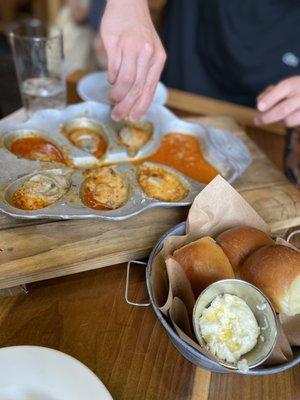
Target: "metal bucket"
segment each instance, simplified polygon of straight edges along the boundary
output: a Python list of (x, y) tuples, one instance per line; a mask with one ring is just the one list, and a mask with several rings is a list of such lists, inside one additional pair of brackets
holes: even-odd
[[(135, 306), (148, 306), (152, 305), (154, 312), (167, 333), (171, 341), (180, 354), (193, 364), (209, 371), (219, 373), (234, 373), (250, 375), (268, 375), (282, 372), (300, 363), (300, 347), (293, 347), (293, 351), (294, 357), (292, 361), (276, 366), (264, 366), (251, 369), (247, 371), (234, 370), (230, 370), (223, 367), (202, 354), (179, 337), (176, 332), (168, 321), (168, 319), (164, 316), (155, 303), (152, 287), (151, 275), (152, 271), (152, 265), (154, 258), (161, 250), (165, 239), (170, 236), (177, 236), (184, 235), (186, 226), (184, 222), (177, 225), (164, 234), (159, 240), (151, 252), (147, 262), (135, 261), (129, 261), (127, 267), (127, 273), (125, 294), (125, 298), (128, 303)], [(128, 295), (130, 272), (130, 268), (131, 264), (139, 264), (146, 267), (146, 281), (150, 302), (148, 303), (135, 303), (129, 300)], [(295, 230), (288, 238), (288, 240), (295, 234), (300, 232)]]

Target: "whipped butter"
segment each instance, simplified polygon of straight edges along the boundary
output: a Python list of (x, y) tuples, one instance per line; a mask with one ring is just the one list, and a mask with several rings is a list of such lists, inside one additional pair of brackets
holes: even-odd
[(253, 313), (244, 300), (234, 295), (228, 294), (218, 295), (211, 303), (208, 307), (204, 309), (201, 316), (198, 321), (200, 326), (201, 335), (210, 351), (219, 359), (231, 363), (235, 363), (239, 361), (241, 357), (255, 347), (260, 331), (258, 324)]

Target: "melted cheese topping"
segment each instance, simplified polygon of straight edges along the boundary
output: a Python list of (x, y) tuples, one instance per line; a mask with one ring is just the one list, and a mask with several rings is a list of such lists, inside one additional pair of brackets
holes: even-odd
[(48, 206), (60, 199), (65, 192), (67, 188), (67, 183), (64, 178), (60, 180), (53, 177), (42, 174), (36, 174), (27, 180), (17, 189), (13, 195), (12, 200), (14, 206), (21, 209), (26, 210), (34, 210), (43, 208)]
[(155, 165), (150, 165), (144, 164), (139, 168), (138, 179), (139, 184), (146, 195), (154, 199), (166, 202), (173, 202), (178, 201), (184, 198), (188, 195), (188, 189), (175, 174), (173, 174), (165, 169)]
[(85, 204), (86, 205), (91, 208), (101, 210), (110, 210), (119, 208), (127, 202), (129, 194), (129, 190), (127, 180), (122, 175), (117, 173), (111, 167), (104, 167), (98, 168), (86, 172), (86, 178), (83, 183), (81, 191), (82, 199)]
[(204, 310), (199, 320), (200, 327), (202, 336), (210, 351), (219, 359), (231, 363), (235, 363), (240, 360), (241, 356), (247, 353), (255, 347), (260, 331), (254, 315), (250, 308), (244, 300), (234, 295), (224, 294), (216, 297), (212, 302), (209, 307)]

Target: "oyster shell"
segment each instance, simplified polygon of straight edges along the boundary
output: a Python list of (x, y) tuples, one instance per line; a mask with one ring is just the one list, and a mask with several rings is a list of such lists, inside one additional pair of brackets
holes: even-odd
[(20, 186), (16, 189), (12, 195), (11, 200), (13, 206), (25, 210), (34, 210), (46, 207), (58, 201), (66, 192), (70, 185), (70, 180), (68, 175), (60, 174), (58, 170), (53, 172), (50, 171), (46, 172), (42, 172), (34, 174), (26, 178)]
[(50, 162), (54, 162), (67, 163), (62, 152), (57, 146), (44, 138), (36, 134), (32, 133), (32, 135), (27, 135), (23, 137), (22, 136), (17, 138), (10, 143), (8, 150), (17, 156), (21, 158), (32, 160)]
[(189, 191), (188, 187), (182, 180), (179, 176), (169, 170), (158, 164), (146, 162), (138, 167), (137, 178), (139, 184), (143, 191), (148, 197), (165, 202), (173, 202), (180, 201), (188, 195)]
[(102, 167), (90, 170), (85, 173), (85, 179), (81, 188), (81, 195), (83, 203), (88, 207), (99, 210), (111, 210), (119, 208), (127, 202), (129, 195), (129, 186), (127, 180), (124, 175), (118, 173), (111, 167)]
[(62, 128), (62, 133), (70, 140), (72, 144), (81, 149), (97, 157), (97, 158), (101, 158), (105, 153), (107, 149), (107, 143), (106, 136), (104, 132), (102, 125), (95, 121), (85, 117), (78, 117), (64, 125)]
[(132, 157), (136, 155), (141, 148), (150, 140), (153, 134), (153, 127), (152, 123), (148, 122), (132, 123), (127, 122), (119, 131), (118, 134), (122, 145), (126, 148), (128, 155), (132, 156)]

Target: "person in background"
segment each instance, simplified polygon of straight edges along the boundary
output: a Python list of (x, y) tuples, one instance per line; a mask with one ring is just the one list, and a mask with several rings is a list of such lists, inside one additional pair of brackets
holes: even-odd
[[(254, 123), (258, 125), (280, 122), (289, 127), (300, 126), (300, 26), (298, 22), (300, 18), (300, 6), (297, 0), (229, 0), (196, 0), (192, 1), (175, 0), (168, 2), (164, 25), (163, 39), (169, 56), (163, 76), (164, 82), (170, 86), (237, 103), (252, 106), (257, 105), (258, 113)], [(107, 58), (108, 79), (112, 86), (110, 97), (114, 105), (112, 117), (117, 120), (128, 116), (134, 120), (138, 119), (145, 113), (151, 102), (166, 59), (166, 53), (151, 21), (147, 0), (107, 0), (100, 27), (101, 37)], [(296, 165), (292, 169), (299, 184), (299, 161), (296, 156)]]
[(67, 75), (79, 69), (93, 70), (97, 68), (97, 62), (92, 44), (96, 33), (88, 25), (87, 21), (89, 10), (89, 0), (67, 0), (59, 12), (54, 25), (63, 32), (64, 43), (65, 71)]
[[(300, 30), (300, 3), (295, 0), (232, 0), (228, 1), (218, 0), (198, 0), (188, 1), (188, 8), (183, 0), (172, 0), (167, 3), (162, 35), (168, 57), (162, 80), (169, 86), (236, 103), (257, 108), (258, 113), (254, 121), (258, 126), (278, 122), (289, 128), (300, 126), (300, 44), (299, 40)], [(285, 159), (286, 174), (292, 182), (300, 185), (300, 136), (297, 130), (288, 129)]]

